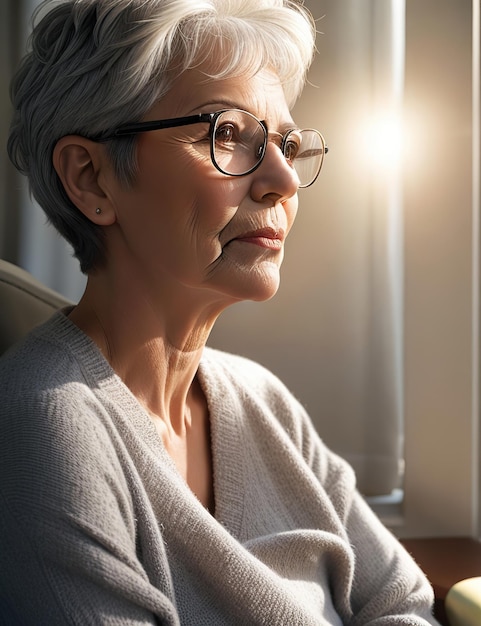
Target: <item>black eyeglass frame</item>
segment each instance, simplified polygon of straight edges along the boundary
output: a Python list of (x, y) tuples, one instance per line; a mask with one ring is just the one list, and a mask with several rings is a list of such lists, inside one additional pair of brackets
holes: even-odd
[[(160, 120), (156, 120), (133, 123), (120, 126), (110, 134), (94, 139), (97, 141), (107, 141), (140, 133), (201, 123), (209, 123), (210, 151), (211, 161), (218, 171), (227, 176), (245, 176), (255, 171), (261, 164), (264, 158), (267, 146), (269, 135), (269, 131), (265, 120), (260, 120), (250, 112), (240, 109), (223, 109), (212, 113), (203, 113), (182, 117)], [(259, 160), (253, 167), (244, 172), (236, 174), (224, 171), (217, 163), (214, 152), (214, 132), (217, 120), (221, 115), (229, 111), (240, 112), (248, 115), (255, 119), (264, 129), (264, 141), (259, 153)], [(284, 152), (289, 135), (293, 132), (302, 132), (305, 130), (313, 131), (319, 135), (321, 141), (323, 153), (318, 170), (312, 181), (304, 185), (299, 185), (300, 188), (305, 188), (311, 186), (317, 179), (322, 168), (324, 157), (328, 150), (323, 135), (315, 129), (303, 129), (291, 128), (282, 137), (281, 143), (279, 147), (287, 161), (287, 158)]]

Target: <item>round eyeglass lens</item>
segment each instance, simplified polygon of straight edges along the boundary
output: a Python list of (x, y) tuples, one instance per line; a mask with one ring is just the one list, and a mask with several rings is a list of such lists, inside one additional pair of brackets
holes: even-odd
[(250, 113), (239, 110), (229, 110), (221, 113), (217, 118), (213, 129), (212, 144), (212, 157), (215, 165), (222, 172), (229, 175), (242, 175), (251, 172), (260, 162), (264, 155), (267, 137), (266, 130), (259, 120)]
[(316, 129), (305, 129), (303, 130), (293, 130), (285, 136), (283, 143), (283, 152), (286, 159), (292, 166), (295, 170), (298, 176), (301, 188), (310, 186), (317, 178), (321, 169), (325, 152), (325, 144), (322, 136)]

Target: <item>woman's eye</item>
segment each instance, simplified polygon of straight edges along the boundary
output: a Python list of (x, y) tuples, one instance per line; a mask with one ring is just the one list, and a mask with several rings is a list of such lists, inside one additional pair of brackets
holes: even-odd
[(292, 161), (295, 159), (299, 152), (300, 146), (296, 141), (287, 141), (284, 147), (284, 155), (287, 160)]
[(226, 123), (216, 127), (215, 138), (216, 143), (220, 143), (225, 144), (232, 142), (236, 139), (236, 130), (234, 124), (230, 123)]

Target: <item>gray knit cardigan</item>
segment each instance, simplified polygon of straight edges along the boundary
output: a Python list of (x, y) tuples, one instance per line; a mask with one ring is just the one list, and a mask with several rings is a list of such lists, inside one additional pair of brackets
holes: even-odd
[(205, 348), (198, 375), (209, 405), (214, 473), (215, 517), (209, 514), (190, 491), (163, 447), (151, 420), (91, 341), (61, 311), (0, 360), (0, 624), (31, 626), (177, 624), (202, 626), (231, 625), (301, 626), (339, 624), (370, 626), (437, 624), (431, 616), (432, 590), (420, 570), (359, 497), (351, 468), (322, 444), (303, 408), (271, 372), (248, 360)]

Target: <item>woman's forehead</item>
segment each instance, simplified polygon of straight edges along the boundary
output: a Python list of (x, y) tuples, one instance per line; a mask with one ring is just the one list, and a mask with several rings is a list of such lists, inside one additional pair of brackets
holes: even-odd
[(268, 69), (263, 69), (252, 75), (246, 75), (232, 76), (220, 79), (209, 77), (206, 70), (199, 68), (186, 71), (174, 80), (168, 93), (155, 105), (150, 113), (155, 113), (159, 117), (174, 117), (193, 114), (199, 112), (211, 112), (224, 108), (239, 108), (247, 110), (262, 119), (284, 120), (291, 117), (282, 86), (276, 74)]

